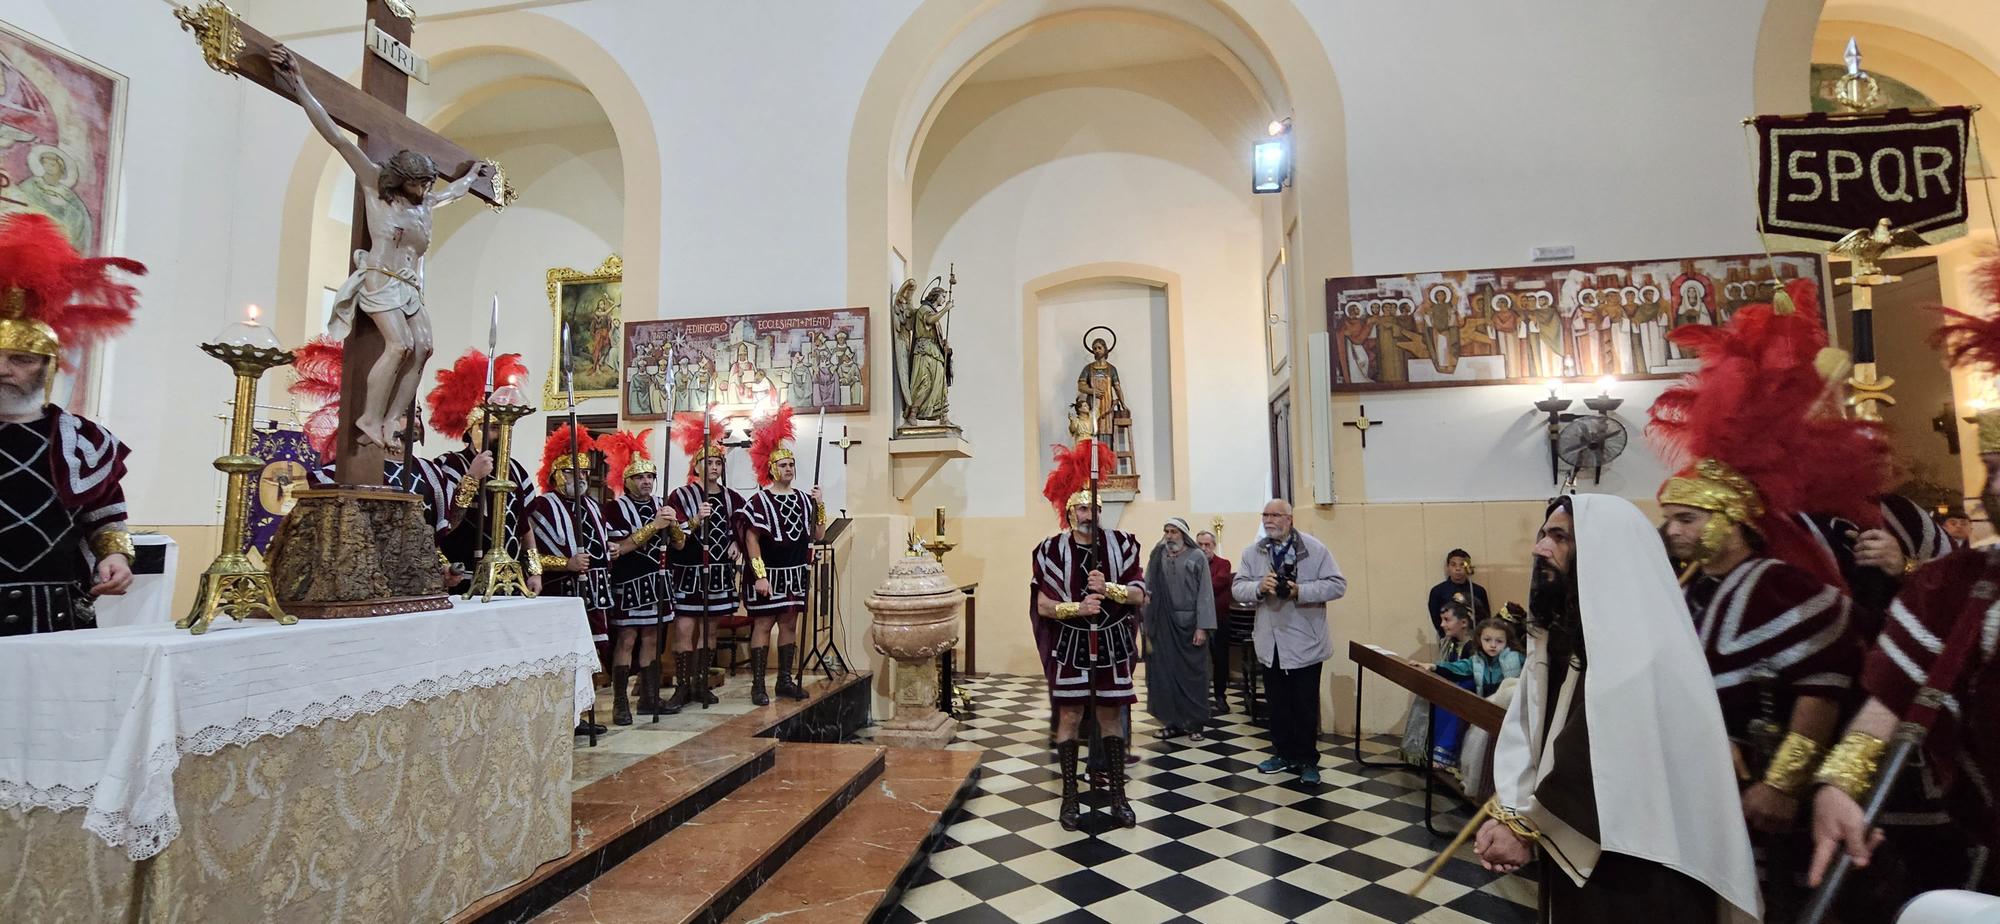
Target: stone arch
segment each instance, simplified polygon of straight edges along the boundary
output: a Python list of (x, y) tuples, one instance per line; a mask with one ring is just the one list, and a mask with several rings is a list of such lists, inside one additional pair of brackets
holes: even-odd
[[(1028, 3), (1023, 0), (924, 0), (890, 40), (863, 90), (850, 139), (847, 170), (848, 296), (852, 304), (880, 303), (891, 286), (885, 257), (892, 249), (912, 256), (912, 177), (907, 169), (921, 154), (920, 136), (934, 114), (982, 58), (996, 54), (1042, 20), (1085, 14), (1085, 3)], [(1315, 30), (1292, 3), (1248, 0), (1120, 0), (1089, 5), (1087, 16), (1138, 15), (1175, 21), (1210, 43), (1231, 45), (1222, 60), (1274, 107), (1273, 116), (1294, 119), (1295, 186), (1285, 194), (1280, 228), (1298, 224), (1291, 270), (1297, 293), (1319, 291), (1304, 281), (1347, 273), (1352, 261), (1343, 105), (1331, 63)], [(1309, 336), (1325, 326), (1315, 299), (1309, 294), (1295, 310), (1292, 353), (1304, 356)], [(1296, 471), (1305, 471), (1304, 447), (1310, 445), (1310, 421), (1302, 415), (1294, 445)], [(892, 386), (885, 363), (870, 386), (885, 395)], [(872, 413), (885, 433), (894, 413), (886, 404)], [(875, 335), (887, 341), (891, 331), (886, 311), (877, 319)], [(1292, 368), (1295, 386), (1306, 382), (1302, 362)], [(887, 507), (895, 502), (885, 493), (869, 499)], [(996, 33), (979, 39), (980, 28)]]

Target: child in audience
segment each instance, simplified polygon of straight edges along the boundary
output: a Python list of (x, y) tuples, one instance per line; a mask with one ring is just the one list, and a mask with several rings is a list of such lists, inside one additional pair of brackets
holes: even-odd
[[(1438, 642), (1437, 663), (1455, 662), (1464, 658), (1471, 651), (1473, 610), (1464, 601), (1463, 595), (1455, 595), (1435, 613), (1441, 636)], [(1429, 702), (1420, 697), (1414, 697), (1405, 725), (1403, 751), (1406, 761), (1413, 764), (1421, 764), (1426, 754), (1425, 746), (1432, 712)], [(1449, 714), (1439, 710), (1439, 727), (1441, 732)], [(1426, 670), (1433, 666), (1409, 660), (1411, 666)]]
[[(1519, 676), (1524, 658), (1516, 648), (1514, 630), (1509, 622), (1498, 618), (1486, 620), (1479, 625), (1476, 645), (1464, 657), (1448, 660), (1442, 657), (1433, 670), (1483, 698), (1496, 691), (1504, 679)], [(1457, 767), (1465, 723), (1457, 715), (1441, 711), (1436, 717), (1432, 756), (1433, 764), (1448, 768)]]

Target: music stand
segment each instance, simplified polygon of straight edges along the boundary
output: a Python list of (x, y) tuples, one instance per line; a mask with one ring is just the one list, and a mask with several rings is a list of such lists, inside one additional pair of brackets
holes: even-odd
[(851, 672), (839, 648), (834, 628), (837, 620), (838, 586), (834, 547), (838, 538), (853, 521), (842, 515), (829, 523), (821, 540), (815, 544), (816, 554), (813, 571), (808, 642), (809, 650), (800, 661), (799, 672), (802, 677), (815, 662), (828, 681)]

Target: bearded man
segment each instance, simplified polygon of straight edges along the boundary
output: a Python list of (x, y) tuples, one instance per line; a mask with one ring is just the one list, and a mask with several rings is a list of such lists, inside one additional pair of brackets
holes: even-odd
[(1720, 707), (1681, 594), (1659, 548), (1657, 531), (1630, 502), (1610, 495), (1561, 496), (1550, 503), (1535, 542), (1526, 665), (1497, 739), (1493, 763), (1496, 792), (1475, 848), (1487, 870), (1513, 872), (1542, 850), (1540, 920), (1552, 924), (1756, 921), (1760, 905), (1751, 847), (1741, 813)]
[(137, 292), (108, 278), (108, 269), (143, 274), (144, 266), (117, 258), (87, 259), (77, 254), (60, 228), (43, 215), (22, 214), (0, 221), (0, 453), (8, 462), (0, 478), (0, 637), (96, 627), (92, 602), (97, 595), (125, 593), (130, 586), (133, 546), (126, 528), (126, 505), (121, 483), (129, 450), (103, 427), (47, 401), (64, 351), (85, 348), (130, 325)]

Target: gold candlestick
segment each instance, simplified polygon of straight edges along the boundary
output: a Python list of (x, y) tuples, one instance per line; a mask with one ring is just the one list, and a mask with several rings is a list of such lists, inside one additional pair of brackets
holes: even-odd
[(509, 495), (520, 486), (510, 480), (511, 439), (512, 427), (520, 418), (534, 412), (516, 387), (510, 383), (495, 391), (484, 408), (491, 421), (500, 425), (495, 449), (495, 474), (484, 487), (488, 493), (489, 527), (488, 549), (479, 564), (464, 599), (470, 600), (476, 597), (488, 603), (496, 596), (515, 595), (530, 597), (537, 595), (528, 586), (521, 562), (513, 558), (506, 548), (506, 509)]
[(945, 536), (945, 508), (941, 506), (935, 509), (935, 538), (921, 543), (922, 548), (927, 549), (940, 563), (946, 554), (957, 545), (947, 540)]
[(288, 626), (297, 620), (280, 609), (268, 569), (256, 567), (242, 550), (246, 525), (247, 485), (249, 477), (262, 469), (265, 461), (249, 453), (257, 381), (266, 370), (291, 363), (292, 353), (279, 347), (269, 329), (257, 323), (254, 305), (248, 321), (234, 325), (215, 341), (199, 345), (204, 352), (228, 364), (236, 376), (229, 453), (214, 460), (214, 467), (228, 475), (221, 552), (201, 576), (194, 607), (176, 626), (197, 635), (205, 633), (219, 614), (241, 621), (251, 615), (264, 615)]

